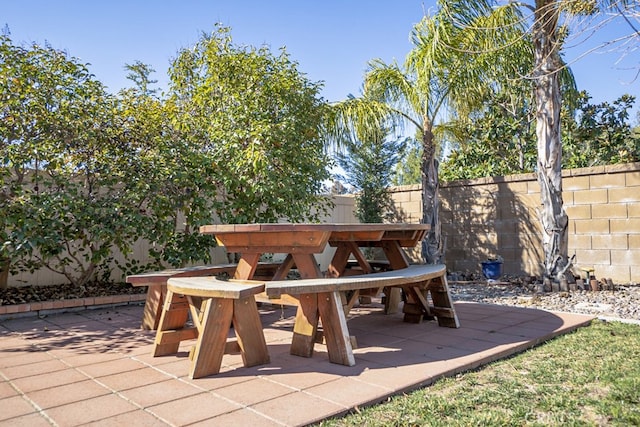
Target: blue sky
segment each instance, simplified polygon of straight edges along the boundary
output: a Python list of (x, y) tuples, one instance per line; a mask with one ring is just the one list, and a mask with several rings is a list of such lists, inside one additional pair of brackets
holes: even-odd
[[(409, 33), (425, 12), (435, 8), (435, 0), (342, 0), (262, 0), (192, 0), (170, 1), (115, 0), (105, 1), (83, 0), (1, 0), (0, 25), (8, 25), (14, 43), (49, 42), (54, 48), (63, 49), (89, 66), (90, 71), (113, 92), (130, 85), (123, 65), (139, 60), (152, 66), (160, 86), (167, 83), (166, 73), (178, 50), (194, 44), (202, 31), (211, 32), (218, 21), (232, 28), (233, 42), (258, 46), (266, 44), (275, 49), (285, 46), (292, 59), (299, 63), (299, 70), (307, 74), (311, 81), (324, 81), (323, 96), (330, 101), (343, 100), (349, 93), (358, 94), (367, 62), (374, 58), (402, 62), (410, 48)], [(640, 78), (634, 81), (640, 62), (637, 52), (616, 65), (621, 56), (620, 52), (594, 53), (572, 64), (579, 88), (589, 91), (595, 102), (612, 101), (624, 93), (640, 96)], [(624, 22), (611, 24), (589, 42), (593, 45), (600, 40), (611, 39), (618, 33), (630, 33)], [(566, 60), (571, 61), (588, 49), (588, 45), (581, 44), (567, 53)]]

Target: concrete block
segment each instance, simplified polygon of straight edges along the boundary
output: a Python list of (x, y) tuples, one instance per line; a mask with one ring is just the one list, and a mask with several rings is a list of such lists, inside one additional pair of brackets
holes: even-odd
[(514, 181), (512, 182), (508, 182), (499, 184), (499, 188), (500, 192), (513, 193), (528, 193), (528, 181)]
[(628, 248), (631, 249), (640, 249), (640, 234), (632, 234), (628, 235)]
[(593, 189), (610, 188), (614, 187), (623, 188), (625, 187), (625, 173), (617, 173), (615, 174), (609, 174), (593, 175), (589, 176), (590, 184), (590, 188)]
[(575, 220), (575, 234), (607, 234), (611, 232), (610, 226), (610, 222), (615, 220), (601, 219), (592, 219), (590, 220)]
[(572, 191), (563, 191), (562, 194), (563, 203), (564, 205), (568, 204), (573, 205), (574, 203), (574, 192)]
[(631, 273), (632, 267), (626, 266), (612, 266), (596, 265), (595, 268), (594, 274), (598, 279), (605, 278), (611, 278), (615, 284), (628, 284), (631, 280), (632, 275)]
[(570, 177), (563, 177), (562, 184), (564, 191), (575, 191), (586, 190), (590, 189), (590, 176), (572, 176)]
[(605, 204), (609, 201), (608, 196), (608, 189), (596, 189), (594, 190), (575, 191), (573, 195), (573, 204), (577, 205), (584, 204)]
[(631, 171), (625, 173), (625, 182), (627, 187), (638, 186), (640, 186), (640, 171)]
[(569, 234), (568, 239), (569, 251), (572, 252), (578, 249), (587, 250), (592, 249), (591, 242), (593, 236), (585, 234), (581, 235), (573, 234)]
[(638, 188), (629, 187), (625, 188), (613, 188), (608, 190), (609, 194), (609, 202), (614, 203), (621, 203), (640, 202), (640, 191)]
[(640, 217), (640, 203), (631, 203), (627, 205), (628, 215), (629, 218), (638, 217)]
[(564, 207), (567, 214), (570, 219), (591, 219), (592, 215), (591, 214), (591, 205), (565, 205)]
[(575, 250), (576, 258), (576, 265), (611, 265), (611, 256), (609, 250), (596, 250), (593, 249), (589, 250)]
[(625, 250), (629, 249), (629, 242), (628, 235), (624, 234), (620, 235), (614, 234), (608, 235), (595, 235), (591, 236), (591, 241), (592, 249), (612, 249)]
[(627, 234), (640, 234), (640, 218), (631, 218), (627, 219), (610, 219), (610, 233)]
[(611, 265), (640, 265), (640, 250), (635, 249), (633, 250), (611, 250)]
[[(631, 266), (629, 267), (630, 273), (630, 278), (628, 282), (632, 282), (638, 284), (640, 284), (640, 265), (635, 265), (637, 266)], [(628, 283), (626, 282), (621, 282), (624, 283)]]
[(607, 203), (609, 204), (593, 205), (591, 206), (592, 218), (628, 218), (627, 203)]
[(519, 203), (519, 204), (528, 208), (539, 208), (542, 204), (539, 193), (535, 194), (517, 194), (515, 203)]
[(532, 194), (539, 194), (540, 192), (540, 188), (539, 184), (536, 179), (536, 181), (531, 181), (527, 182), (527, 193)]

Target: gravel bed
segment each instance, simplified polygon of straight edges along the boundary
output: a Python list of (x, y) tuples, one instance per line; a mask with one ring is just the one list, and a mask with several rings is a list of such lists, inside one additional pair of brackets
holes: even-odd
[(640, 285), (633, 284), (625, 285), (615, 285), (615, 290), (588, 291), (580, 290), (564, 292), (537, 292), (535, 286), (500, 282), (460, 282), (450, 281), (449, 286), (454, 301), (469, 301), (540, 309), (593, 315), (607, 319), (612, 318), (640, 322)]

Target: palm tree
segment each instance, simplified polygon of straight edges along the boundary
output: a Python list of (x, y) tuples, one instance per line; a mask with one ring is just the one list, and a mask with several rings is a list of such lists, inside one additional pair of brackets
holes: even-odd
[[(384, 126), (399, 129), (409, 126), (415, 129), (416, 135), (422, 146), (422, 162), (423, 223), (432, 225), (423, 243), (422, 254), (426, 263), (441, 263), (444, 247), (439, 219), (438, 137), (447, 131), (446, 117), (452, 110), (465, 115), (481, 105), (484, 96), (491, 92), (490, 81), (483, 78), (488, 68), (496, 68), (492, 54), (474, 55), (470, 46), (474, 43), (472, 30), (475, 26), (455, 26), (450, 19), (450, 13), (442, 8), (434, 16), (425, 16), (412, 30), (411, 39), (414, 46), (402, 67), (396, 63), (387, 64), (379, 60), (371, 61), (365, 77), (363, 93), (360, 98), (351, 98), (333, 105), (333, 120), (329, 128), (334, 140), (339, 140), (339, 136), (354, 131), (358, 134), (366, 134)], [(485, 19), (485, 14), (477, 13), (474, 18), (481, 20)], [(477, 26), (483, 26), (483, 22), (476, 22)], [(513, 29), (517, 32), (518, 26), (514, 24)], [(466, 22), (473, 22), (473, 17)]]
[[(560, 115), (562, 98), (561, 77), (566, 70), (566, 66), (561, 57), (563, 42), (569, 31), (569, 18), (578, 15), (595, 15), (609, 8), (612, 12), (622, 14), (625, 7), (632, 11), (637, 10), (637, 2), (632, 0), (605, 0), (597, 2), (586, 0), (535, 0), (532, 5), (525, 2), (507, 2), (501, 7), (496, 0), (459, 0), (449, 11), (451, 21), (473, 30), (468, 24), (470, 16), (476, 22), (478, 13), (485, 14), (484, 26), (475, 26), (475, 38), (485, 49), (498, 50), (509, 48), (514, 39), (503, 34), (513, 30), (513, 16), (520, 16), (521, 25), (528, 21), (532, 22), (527, 28), (533, 49), (534, 61), (529, 74), (521, 77), (533, 79), (534, 89), (537, 147), (537, 162), (536, 171), (541, 192), (541, 220), (543, 232), (544, 264), (544, 277), (558, 281), (564, 278), (574, 280), (569, 271), (573, 261), (568, 256), (568, 217), (563, 207), (562, 188), (562, 145), (560, 137)], [(500, 45), (499, 40), (508, 42)]]

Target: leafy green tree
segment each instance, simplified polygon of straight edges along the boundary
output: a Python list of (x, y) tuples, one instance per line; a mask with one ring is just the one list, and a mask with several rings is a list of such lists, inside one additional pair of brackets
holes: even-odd
[(97, 278), (100, 272), (108, 280), (109, 272), (108, 265), (115, 247), (126, 255), (139, 234), (138, 212), (132, 206), (132, 194), (121, 185), (128, 170), (133, 151), (115, 137), (115, 102), (82, 63), (48, 46), (33, 45), (26, 47), (14, 45), (6, 33), (0, 39), (0, 175), (3, 184), (0, 199), (2, 244), (0, 257), (8, 261), (13, 269), (33, 270), (43, 268), (64, 275), (70, 282), (79, 286)]
[(357, 191), (355, 198), (356, 204), (356, 210), (355, 214), (358, 220), (363, 223), (380, 223), (387, 219), (388, 213), (393, 211), (393, 201), (388, 189), (391, 183), (394, 168), (402, 152), (404, 140), (386, 140), (387, 133), (381, 130), (378, 135), (363, 141), (352, 139), (345, 143), (346, 151), (338, 154), (338, 164), (347, 172), (347, 183), (353, 185)]
[(597, 104), (590, 104), (588, 95), (583, 91), (580, 100), (580, 112), (577, 120), (566, 119), (563, 131), (563, 140), (565, 156), (563, 166), (567, 168), (588, 167), (592, 166), (640, 161), (640, 139), (633, 131), (629, 122), (629, 112), (635, 101), (635, 97), (628, 95), (623, 95), (612, 103), (604, 102)]
[(421, 147), (418, 140), (407, 140), (407, 144), (394, 168), (394, 173), (392, 176), (392, 185), (396, 186), (407, 185), (420, 184), (421, 180)]
[(201, 206), (202, 215), (196, 215), (195, 226), (216, 217), (224, 223), (275, 222), (283, 218), (292, 221), (317, 220), (329, 206), (329, 200), (321, 194), (323, 181), (329, 177), (328, 169), (331, 165), (320, 131), (324, 120), (326, 103), (319, 95), (321, 86), (307, 80), (283, 48), (276, 56), (266, 46), (259, 48), (238, 46), (233, 43), (229, 28), (220, 26), (210, 35), (204, 34), (193, 47), (180, 51), (170, 70), (171, 80), (168, 103), (169, 113), (176, 132), (176, 158), (171, 167), (178, 180), (192, 183), (191, 189), (218, 202), (205, 218), (207, 207)]

